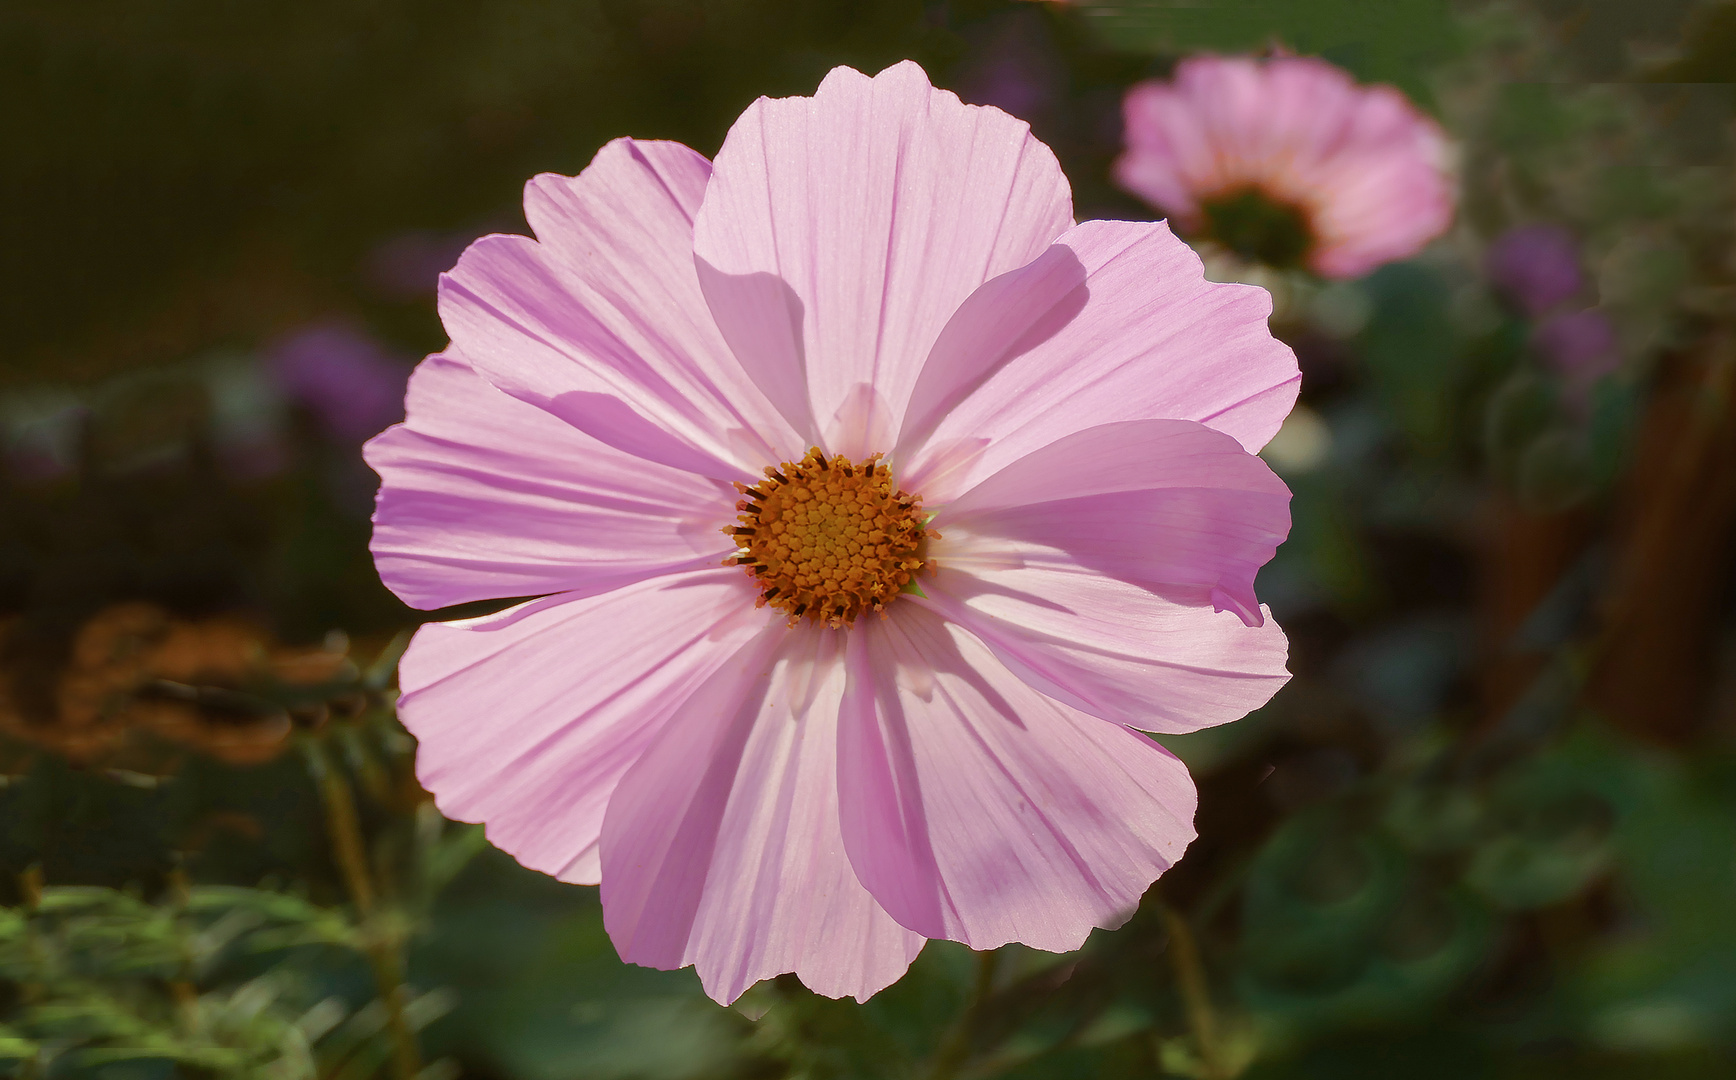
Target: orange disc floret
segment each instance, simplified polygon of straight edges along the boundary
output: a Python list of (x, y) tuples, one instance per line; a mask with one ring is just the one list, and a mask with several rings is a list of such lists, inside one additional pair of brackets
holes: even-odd
[(767, 478), (754, 486), (735, 485), (747, 497), (736, 504), (739, 523), (724, 529), (735, 538), (739, 551), (726, 562), (743, 565), (762, 588), (761, 602), (788, 614), (792, 626), (804, 617), (837, 628), (850, 624), (865, 611), (880, 611), (906, 588), (925, 563), (927, 533), (920, 498), (897, 489), (879, 453), (854, 463), (842, 455), (829, 457), (812, 447), (800, 461), (766, 469)]

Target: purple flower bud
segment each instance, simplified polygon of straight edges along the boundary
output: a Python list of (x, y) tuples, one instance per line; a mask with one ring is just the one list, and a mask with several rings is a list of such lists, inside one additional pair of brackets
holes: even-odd
[(1549, 364), (1572, 385), (1587, 386), (1616, 369), (1621, 361), (1614, 327), (1599, 307), (1553, 316), (1537, 327), (1534, 337), (1535, 346)]
[(1495, 241), (1486, 254), (1486, 270), (1493, 284), (1534, 318), (1573, 296), (1582, 289), (1583, 279), (1579, 264), (1577, 240), (1568, 230), (1552, 225), (1530, 225), (1509, 230)]
[(269, 369), (285, 393), (305, 406), (334, 439), (358, 443), (403, 417), (403, 399), (410, 366), (390, 356), (379, 342), (354, 327), (341, 323), (324, 323), (300, 330), (272, 344), (267, 351)]

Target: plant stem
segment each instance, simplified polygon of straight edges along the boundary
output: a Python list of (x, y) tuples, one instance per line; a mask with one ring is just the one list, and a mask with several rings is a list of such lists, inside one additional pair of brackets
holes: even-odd
[(977, 973), (970, 996), (954, 1025), (936, 1055), (929, 1075), (931, 1080), (949, 1080), (956, 1076), (970, 1054), (972, 1037), (980, 1012), (992, 991), (999, 960), (999, 953), (992, 950), (978, 953)]
[(346, 779), (319, 753), (319, 782), (326, 813), (329, 838), (348, 892), (359, 916), (365, 920), (373, 916), (376, 900), (353, 794)]
[(347, 778), (332, 764), (317, 741), (311, 738), (307, 744), (311, 766), (325, 807), (329, 837), (348, 892), (362, 925), (366, 951), (378, 994), (387, 1011), (387, 1025), (393, 1048), (393, 1074), (397, 1080), (414, 1080), (420, 1070), (420, 1052), (404, 1013), (405, 988), (402, 977), (401, 933), (381, 918), (353, 794)]
[(1159, 905), (1170, 939), (1167, 951), (1183, 1001), (1202, 1067), (1204, 1080), (1228, 1080), (1230, 1073), (1225, 1065), (1218, 1038), (1217, 1023), (1196, 941), (1186, 920), (1167, 905)]

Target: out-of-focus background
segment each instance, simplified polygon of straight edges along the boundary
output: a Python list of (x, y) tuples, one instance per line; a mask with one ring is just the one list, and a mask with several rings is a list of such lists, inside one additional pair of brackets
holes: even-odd
[[(1724, 1078), (1736, 1071), (1736, 208), (1736, 5), (1695, 0), (1155, 0), (1069, 4), (986, 0), (310, 0), (291, 5), (192, 0), (9, 0), (0, 10), (0, 905), (0, 1076), (570, 1079), (647, 1077)], [(1304, 371), (1301, 407), (1265, 455), (1295, 490), (1295, 529), (1258, 585), (1291, 637), (1293, 683), (1246, 721), (1168, 742), (1201, 784), (1200, 839), (1127, 924), (1068, 956), (931, 943), (904, 979), (865, 1005), (816, 998), (788, 977), (759, 985), (731, 1009), (706, 1000), (693, 976), (622, 965), (604, 934), (595, 889), (561, 886), (488, 847), (477, 828), (443, 822), (411, 775), (412, 742), (391, 716), (392, 667), (416, 613), (381, 587), (365, 550), (373, 484), (359, 445), (399, 417), (410, 366), (443, 343), (434, 280), (478, 234), (524, 230), (519, 189), (535, 172), (576, 172), (612, 136), (669, 137), (709, 154), (754, 97), (811, 93), (828, 68), (919, 60), (938, 84), (1026, 119), (1063, 161), (1081, 218), (1162, 216), (1111, 182), (1125, 89), (1199, 51), (1314, 54), (1408, 94), (1452, 139), (1461, 203), (1453, 228), (1416, 257), (1337, 283), (1212, 256), (1211, 273), (1266, 284)]]

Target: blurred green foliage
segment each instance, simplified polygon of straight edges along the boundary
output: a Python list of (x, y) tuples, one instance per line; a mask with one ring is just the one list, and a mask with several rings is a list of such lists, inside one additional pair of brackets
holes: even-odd
[(1446, 0), (1232, 0), (1193, 3), (1182, 0), (1086, 0), (1080, 6), (1089, 26), (1108, 44), (1133, 51), (1176, 55), (1191, 52), (1257, 52), (1276, 47), (1300, 54), (1321, 56), (1351, 71), (1365, 81), (1392, 83), (1425, 103), (1430, 98), (1429, 75), (1461, 47), (1461, 25), (1453, 16), (1453, 5)]

